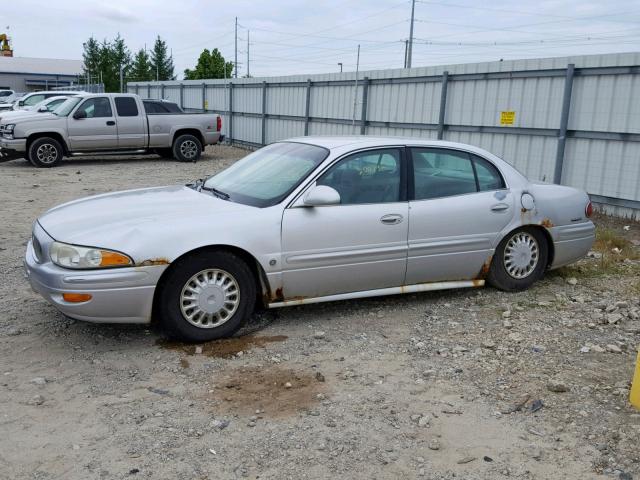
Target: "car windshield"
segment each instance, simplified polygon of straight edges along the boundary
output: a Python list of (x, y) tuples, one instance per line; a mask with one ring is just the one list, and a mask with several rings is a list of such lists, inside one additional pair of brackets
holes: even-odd
[(64, 117), (68, 116), (73, 109), (82, 99), (81, 97), (70, 97), (51, 112), (58, 116)]
[(292, 192), (308, 174), (316, 168), (329, 154), (328, 150), (318, 146), (300, 143), (286, 142), (272, 144), (254, 152), (234, 164), (225, 170), (207, 179), (203, 186), (204, 190), (214, 190), (219, 195), (228, 195), (228, 200), (262, 208), (277, 204)]

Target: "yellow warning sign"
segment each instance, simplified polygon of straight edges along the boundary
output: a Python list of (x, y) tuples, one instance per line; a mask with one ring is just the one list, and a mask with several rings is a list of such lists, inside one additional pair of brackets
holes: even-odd
[(516, 112), (514, 111), (501, 111), (500, 114), (500, 124), (503, 125), (513, 125), (515, 121), (515, 116)]
[(208, 109), (208, 100), (205, 100), (204, 103), (204, 108), (205, 110)]

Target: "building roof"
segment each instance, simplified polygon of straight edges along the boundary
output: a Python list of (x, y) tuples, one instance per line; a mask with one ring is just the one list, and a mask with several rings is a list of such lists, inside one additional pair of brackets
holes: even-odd
[(44, 74), (57, 75), (76, 75), (82, 73), (83, 68), (83, 64), (81, 60), (18, 57), (4, 57), (0, 56), (0, 73)]

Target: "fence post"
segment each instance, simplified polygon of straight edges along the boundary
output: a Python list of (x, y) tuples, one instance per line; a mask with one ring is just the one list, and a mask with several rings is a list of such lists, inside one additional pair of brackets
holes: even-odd
[(267, 103), (266, 99), (267, 89), (267, 82), (263, 80), (262, 89), (262, 105), (261, 128), (261, 144), (264, 146), (266, 143), (266, 109)]
[(309, 133), (310, 113), (311, 88), (312, 84), (311, 79), (308, 79), (307, 84), (306, 93), (305, 116), (304, 134), (306, 137)]
[(228, 140), (229, 144), (233, 144), (233, 83), (229, 81), (229, 111), (228, 115), (229, 123), (229, 136)]
[(180, 83), (180, 106), (183, 110), (184, 108), (184, 103), (183, 99), (184, 85), (183, 83)]
[(206, 83), (203, 82), (202, 87), (202, 108), (203, 112), (206, 112), (207, 110), (206, 99)]
[(575, 64), (568, 64), (567, 67), (564, 87), (563, 100), (557, 148), (554, 172), (554, 183), (561, 184), (562, 178), (566, 139), (570, 108)]
[(165, 87), (164, 82), (161, 86), (161, 97), (159, 98), (164, 99), (165, 97)]
[(441, 94), (438, 125), (437, 134), (437, 139), (442, 141), (444, 133), (444, 125), (446, 109), (447, 92), (448, 82), (448, 71), (444, 71), (442, 75), (441, 90)]
[(139, 95), (139, 86), (140, 85), (136, 84), (136, 95)]
[(368, 77), (364, 77), (363, 82), (362, 105), (361, 115), (360, 134), (365, 136), (366, 130), (367, 115), (368, 103), (368, 91), (370, 82)]
[(151, 98), (151, 94), (150, 93), (151, 89), (150, 84), (147, 84), (147, 98)]

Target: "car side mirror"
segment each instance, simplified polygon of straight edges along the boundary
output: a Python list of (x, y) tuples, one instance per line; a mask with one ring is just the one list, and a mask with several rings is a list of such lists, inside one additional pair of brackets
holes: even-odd
[(334, 188), (324, 185), (317, 185), (309, 190), (304, 197), (303, 204), (310, 207), (320, 206), (337, 205), (341, 203), (340, 194)]
[(47, 112), (49, 111), (47, 107), (46, 106), (42, 106), (38, 108), (38, 112), (45, 113), (43, 112)]
[(87, 116), (86, 111), (82, 110), (78, 110), (73, 114), (73, 118), (76, 119), (83, 119), (87, 118)]
[(25, 102), (23, 101), (19, 101), (18, 104), (18, 106), (24, 106), (25, 104)]

